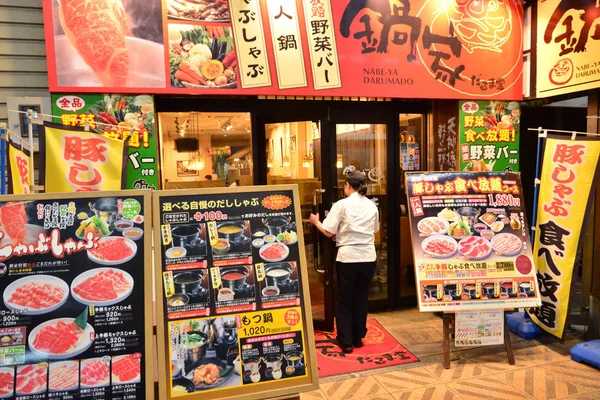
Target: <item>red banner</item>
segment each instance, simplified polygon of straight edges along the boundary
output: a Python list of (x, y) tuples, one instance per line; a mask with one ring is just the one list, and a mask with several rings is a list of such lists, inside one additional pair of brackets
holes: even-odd
[(523, 9), (520, 0), (397, 0), (131, 0), (127, 2), (100, 0), (43, 0), (50, 90), (54, 92), (87, 92), (282, 95), (318, 96), (359, 96), (374, 97), (520, 100), (522, 96)]

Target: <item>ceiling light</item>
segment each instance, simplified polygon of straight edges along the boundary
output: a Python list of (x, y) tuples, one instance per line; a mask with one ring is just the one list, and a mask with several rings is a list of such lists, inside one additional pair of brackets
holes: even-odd
[(205, 166), (205, 163), (203, 158), (202, 158), (197, 157), (192, 160), (188, 162), (186, 168), (190, 170), (195, 170), (200, 171), (198, 170), (203, 170)]

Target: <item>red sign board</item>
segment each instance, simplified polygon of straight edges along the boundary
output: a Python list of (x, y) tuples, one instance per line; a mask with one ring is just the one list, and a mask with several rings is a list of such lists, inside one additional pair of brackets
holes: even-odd
[(216, 0), (131, 0), (127, 2), (99, 1), (76, 1), (68, 7), (62, 2), (43, 0), (50, 90), (54, 92), (94, 92), (145, 93), (395, 97), (400, 98), (496, 99), (517, 100), (522, 98), (523, 8), (520, 0), (459, 1), (455, 0)]

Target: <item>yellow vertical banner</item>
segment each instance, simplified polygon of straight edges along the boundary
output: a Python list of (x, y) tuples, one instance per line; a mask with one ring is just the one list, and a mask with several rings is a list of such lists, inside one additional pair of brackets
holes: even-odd
[(11, 140), (7, 140), (8, 175), (8, 193), (17, 195), (30, 194), (30, 170), (31, 166), (30, 153), (27, 151), (16, 146)]
[(126, 180), (126, 168), (127, 147), (126, 142), (77, 128), (67, 127), (55, 124), (45, 123), (43, 132), (41, 136), (40, 150), (42, 161), (42, 176), (46, 193), (67, 192), (102, 191), (110, 191), (121, 190)]
[(537, 267), (537, 276), (542, 303), (540, 307), (529, 310), (532, 319), (544, 330), (562, 339), (568, 312), (572, 279), (586, 212), (591, 192), (594, 186), (595, 173), (600, 155), (600, 141), (566, 140), (547, 138), (545, 146), (538, 202), (538, 213), (534, 246), (534, 257)]

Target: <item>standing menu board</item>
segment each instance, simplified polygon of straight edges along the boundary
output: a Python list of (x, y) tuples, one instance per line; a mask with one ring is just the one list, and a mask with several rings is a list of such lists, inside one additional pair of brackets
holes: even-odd
[(2, 290), (0, 309), (0, 397), (22, 399), (152, 399), (154, 394), (152, 376), (152, 302), (150, 258), (151, 243), (150, 216), (144, 219), (144, 214), (150, 210), (150, 193), (143, 191), (81, 193), (0, 197), (0, 279)]
[(318, 381), (312, 320), (305, 310), (311, 310), (297, 188), (294, 184), (278, 186), (155, 192), (155, 233), (159, 241), (155, 249), (156, 253), (157, 328), (161, 398), (244, 399), (261, 399), (317, 389)]
[(433, 172), (429, 173), (407, 173), (407, 188), (416, 279), (420, 311), (459, 311), (473, 309), (497, 309), (511, 307), (536, 307), (541, 305), (531, 248), (519, 173), (451, 173)]

